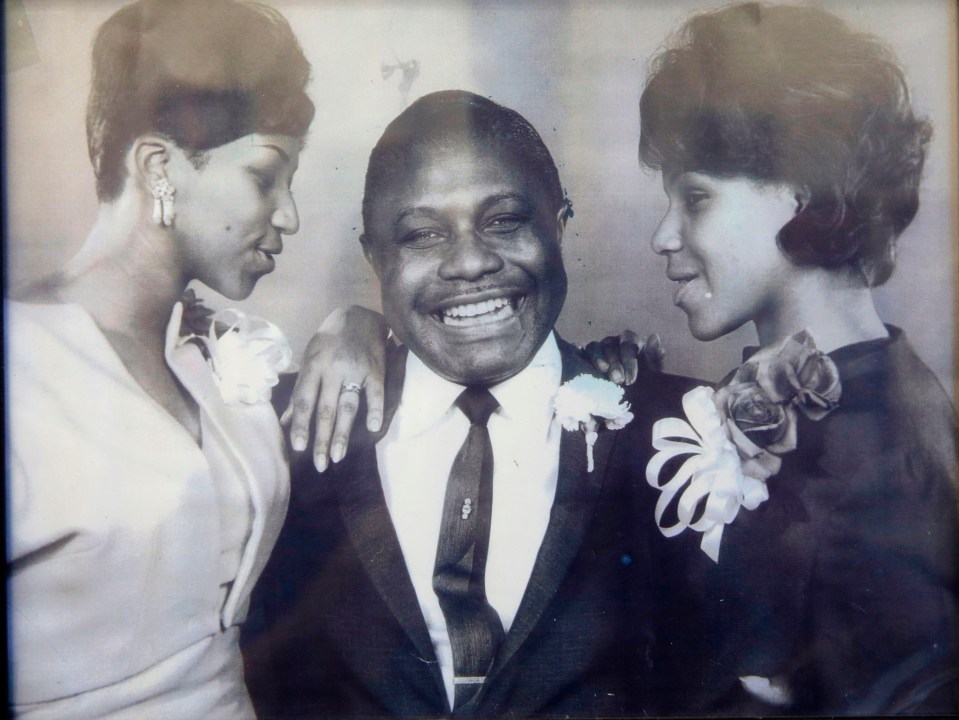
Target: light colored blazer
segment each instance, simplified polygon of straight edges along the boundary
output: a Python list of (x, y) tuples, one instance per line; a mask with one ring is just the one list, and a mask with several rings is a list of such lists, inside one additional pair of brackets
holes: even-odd
[(182, 308), (177, 305), (167, 331), (166, 361), (200, 406), (204, 442), (218, 442), (238, 477), (244, 481), (252, 503), (252, 521), (232, 588), (223, 604), (219, 590), (220, 521), (213, 478), (204, 454), (183, 427), (137, 384), (89, 315), (76, 305), (30, 305), (7, 302), (8, 544), (12, 685), (15, 703), (37, 703), (90, 691), (136, 676), (204, 638), (218, 634), (244, 620), (251, 590), (273, 547), (286, 513), (289, 491), (288, 471), (276, 415), (269, 403), (224, 405), (203, 357), (194, 345), (175, 346)]

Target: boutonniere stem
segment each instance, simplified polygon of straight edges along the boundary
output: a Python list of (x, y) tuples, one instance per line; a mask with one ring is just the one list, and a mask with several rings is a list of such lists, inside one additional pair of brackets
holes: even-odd
[(633, 419), (629, 404), (623, 401), (624, 395), (623, 388), (609, 381), (586, 374), (582, 374), (565, 383), (558, 389), (554, 399), (554, 407), (555, 415), (565, 430), (572, 431), (580, 431), (584, 434), (587, 456), (587, 471), (591, 473), (594, 469), (593, 448), (597, 440), (601, 420), (607, 429), (616, 430), (623, 428)]

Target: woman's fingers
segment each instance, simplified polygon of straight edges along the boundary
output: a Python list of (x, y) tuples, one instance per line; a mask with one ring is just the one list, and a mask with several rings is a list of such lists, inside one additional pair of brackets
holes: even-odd
[(290, 423), (290, 442), (294, 451), (300, 452), (306, 449), (309, 435), (309, 429), (320, 388), (322, 374), (320, 366), (315, 362), (317, 341), (315, 336), (308, 346), (295, 383), (290, 403), (281, 417), (281, 424)]
[(384, 411), (385, 380), (382, 366), (376, 368), (366, 379), (365, 390), (367, 409), (366, 422), (367, 430), (374, 433), (379, 431), (382, 426)]
[(606, 374), (608, 379), (618, 384), (629, 385), (636, 381), (641, 367), (654, 371), (661, 371), (663, 363), (664, 353), (659, 336), (654, 333), (642, 339), (632, 330), (625, 330), (617, 336), (608, 336), (600, 341), (590, 342), (582, 351), (584, 358), (599, 371)]
[(622, 335), (618, 336), (608, 336), (601, 341), (600, 344), (608, 368), (608, 379), (615, 383), (620, 384), (624, 382), (626, 376), (622, 361), (621, 342)]
[(291, 422), (291, 443), (297, 452), (306, 449), (312, 420), (314, 424), (312, 457), (317, 470), (323, 473), (330, 461), (337, 462), (345, 456), (364, 389), (367, 395), (367, 428), (375, 432), (382, 425), (385, 365), (386, 326), (382, 316), (364, 308), (351, 307), (333, 310), (309, 342), (290, 407), (283, 413), (283, 419)]
[(638, 375), (638, 358), (641, 351), (642, 343), (635, 332), (627, 329), (620, 334), (619, 353), (621, 365), (623, 373), (623, 384), (630, 385), (635, 381)]
[(592, 341), (585, 346), (582, 351), (586, 361), (592, 364), (599, 372), (606, 373), (609, 369), (609, 365), (605, 358), (600, 342), (596, 341)]
[[(318, 472), (324, 472), (328, 466), (330, 457), (331, 440), (341, 395), (341, 383), (324, 382), (321, 388), (316, 408), (316, 423), (313, 448), (313, 461)], [(357, 393), (353, 392), (349, 394), (356, 397)]]
[[(342, 383), (339, 395), (332, 433), (332, 438), (329, 451), (329, 459), (334, 463), (339, 462), (345, 455), (349, 442), (350, 433), (357, 414), (362, 387), (361, 383), (353, 382)], [(320, 440), (318, 436), (315, 444), (319, 445)], [(318, 435), (320, 431), (318, 422)]]
[(639, 352), (640, 361), (644, 364), (647, 369), (656, 372), (661, 372), (663, 367), (665, 354), (660, 337), (657, 333), (651, 333), (645, 340)]

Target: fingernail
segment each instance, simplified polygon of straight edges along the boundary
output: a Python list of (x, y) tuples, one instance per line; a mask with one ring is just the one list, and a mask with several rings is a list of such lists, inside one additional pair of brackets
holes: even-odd
[(342, 459), (344, 452), (344, 448), (343, 444), (339, 442), (335, 442), (331, 448), (330, 457), (333, 463), (338, 463)]
[(597, 365), (600, 370), (604, 372), (608, 371), (609, 367), (609, 363), (601, 359), (597, 361)]
[(368, 419), (367, 427), (370, 432), (377, 432), (381, 429), (382, 420), (381, 418), (373, 416)]
[(295, 435), (292, 440), (292, 446), (294, 451), (300, 452), (305, 450), (307, 442), (305, 437), (301, 435)]
[(621, 383), (623, 379), (622, 373), (618, 370), (614, 370), (610, 375), (611, 380), (616, 383)]
[(326, 470), (328, 465), (328, 461), (326, 455), (322, 454), (318, 454), (314, 456), (314, 463), (316, 468), (318, 472), (322, 473)]

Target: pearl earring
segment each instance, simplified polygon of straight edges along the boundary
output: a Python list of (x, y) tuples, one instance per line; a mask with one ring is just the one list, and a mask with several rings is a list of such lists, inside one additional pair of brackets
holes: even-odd
[(151, 193), (154, 200), (152, 219), (156, 224), (170, 226), (175, 218), (174, 201), (175, 188), (164, 178), (160, 178), (151, 188)]

